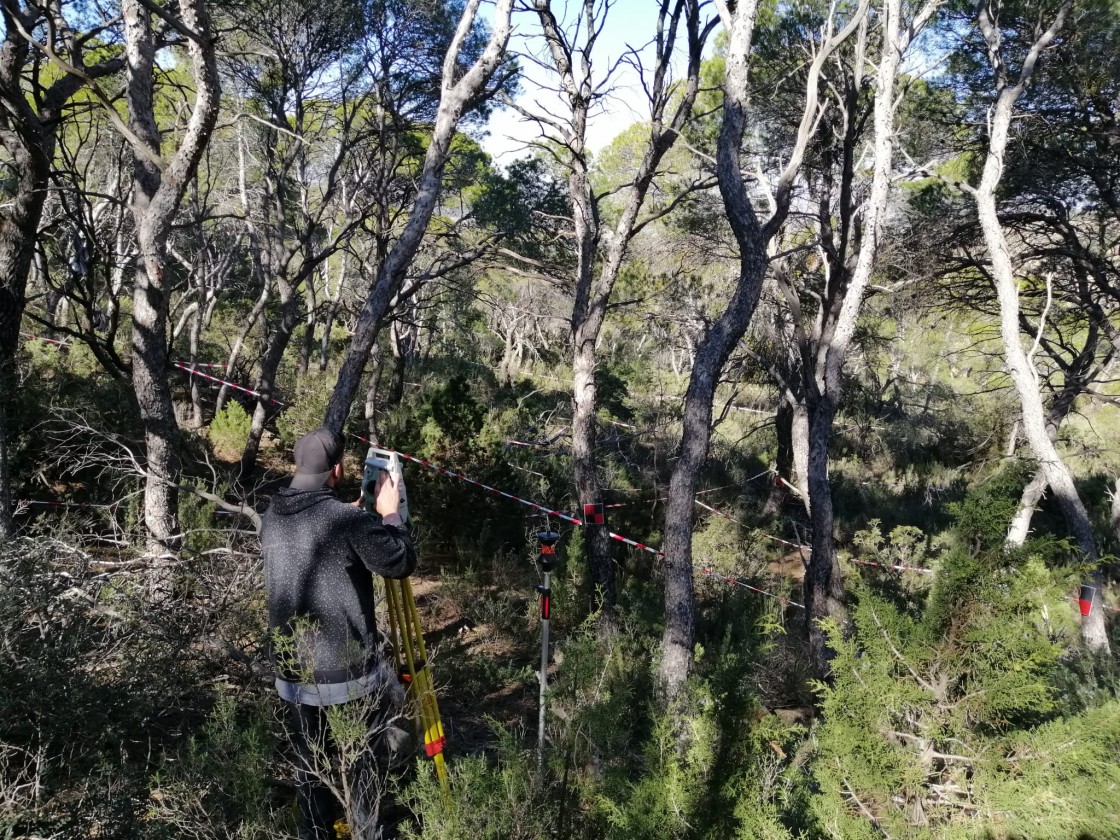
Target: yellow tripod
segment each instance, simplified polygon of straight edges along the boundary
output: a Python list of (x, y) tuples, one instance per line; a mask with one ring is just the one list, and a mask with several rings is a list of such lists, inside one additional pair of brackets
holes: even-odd
[[(448, 784), (443, 752), (446, 740), (433, 687), (414, 594), (410, 579), (384, 579), (389, 629), (389, 639), (397, 672), (406, 683), (408, 692), (418, 711), (420, 729), (423, 735), (426, 753), (434, 761), (438, 779), (446, 794)], [(401, 497), (400, 511), (404, 520), (409, 520), (400, 459), (395, 452), (371, 447), (365, 465), (363, 481), (366, 510), (373, 510), (376, 484), (380, 471), (387, 471), (400, 489)]]
[(433, 687), (411, 582), (408, 578), (400, 579), (385, 579), (386, 602), (389, 619), (389, 636), (398, 672), (407, 683), (408, 691), (418, 708), (420, 728), (423, 734), (426, 753), (434, 762), (438, 780), (446, 792), (447, 776), (443, 753), (446, 740)]

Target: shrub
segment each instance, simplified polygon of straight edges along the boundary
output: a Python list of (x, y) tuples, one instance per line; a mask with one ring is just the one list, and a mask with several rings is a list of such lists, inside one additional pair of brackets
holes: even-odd
[(251, 426), (251, 417), (238, 402), (231, 399), (222, 410), (215, 415), (210, 427), (209, 434), (212, 448), (216, 456), (224, 460), (231, 461), (239, 458), (247, 442)]

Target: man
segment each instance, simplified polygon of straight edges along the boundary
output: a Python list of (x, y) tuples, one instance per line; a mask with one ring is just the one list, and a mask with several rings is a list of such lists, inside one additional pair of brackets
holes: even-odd
[[(289, 487), (278, 491), (262, 518), (261, 535), (270, 628), (277, 671), (276, 688), (289, 707), (293, 744), (298, 755), (297, 774), (300, 840), (333, 840), (338, 801), (324, 782), (331, 755), (339, 750), (327, 726), (328, 709), (346, 704), (357, 713), (370, 716), (378, 751), (385, 752), (385, 732), (400, 735), (391, 720), (403, 703), (403, 690), (379, 651), (372, 573), (399, 579), (412, 573), (417, 561), (411, 537), (398, 512), (400, 492), (388, 473), (382, 473), (375, 490), (376, 517), (362, 510), (362, 496), (352, 505), (338, 500), (333, 489), (342, 477), (342, 439), (324, 427), (302, 437), (293, 449), (296, 471)], [(349, 815), (353, 834), (363, 840), (376, 836), (376, 770), (367, 749), (356, 760), (349, 754), (342, 762), (348, 765)]]

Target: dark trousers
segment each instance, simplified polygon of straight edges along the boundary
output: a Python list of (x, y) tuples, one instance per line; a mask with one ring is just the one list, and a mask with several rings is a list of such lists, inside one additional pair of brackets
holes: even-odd
[(372, 736), (368, 748), (348, 762), (345, 782), (349, 790), (350, 814), (345, 814), (340, 802), (324, 781), (323, 776), (329, 773), (337, 788), (343, 781), (333, 766), (337, 759), (338, 749), (331, 736), (325, 708), (296, 703), (288, 703), (291, 723), (291, 736), (296, 755), (296, 775), (300, 840), (336, 840), (335, 821), (346, 816), (354, 840), (377, 840), (380, 836), (378, 824), (379, 794), (386, 770), (399, 756), (395, 755), (385, 736), (386, 729), (393, 726), (380, 705), (366, 702), (360, 709), (365, 716)]

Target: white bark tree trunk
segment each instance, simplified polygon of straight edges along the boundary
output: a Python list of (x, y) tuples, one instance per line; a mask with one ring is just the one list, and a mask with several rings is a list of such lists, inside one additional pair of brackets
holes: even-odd
[(122, 14), (125, 28), (126, 90), (134, 165), (133, 213), (138, 247), (133, 300), (133, 386), (144, 425), (147, 461), (144, 500), (144, 520), (149, 539), (149, 551), (157, 555), (176, 548), (180, 541), (177, 505), (178, 465), (177, 461), (178, 429), (173, 409), (168, 373), (167, 322), (170, 291), (166, 282), (167, 242), (174, 216), (206, 146), (218, 115), (220, 91), (214, 41), (204, 0), (180, 0), (180, 22), (194, 35), (186, 39), (196, 90), (194, 106), (179, 147), (168, 163), (161, 159), (161, 135), (156, 123), (154, 97), (155, 39), (150, 9), (139, 0), (122, 0)]
[(874, 105), (874, 142), (872, 182), (864, 213), (863, 234), (858, 255), (830, 335), (822, 340), (816, 354), (817, 368), (813, 380), (808, 382), (809, 434), (808, 484), (813, 529), (812, 548), (804, 583), (811, 659), (819, 676), (829, 676), (831, 654), (819, 620), (829, 617), (843, 626), (847, 621), (842, 578), (835, 547), (833, 507), (828, 472), (828, 450), (835, 412), (841, 396), (843, 368), (874, 267), (890, 190), (894, 141), (895, 85), (904, 48), (901, 25), (901, 0), (884, 0), (880, 22), (882, 49), (878, 65)]
[[(1002, 176), (1004, 158), (1015, 105), (1028, 86), (1038, 59), (1062, 27), (1073, 1), (1066, 0), (1050, 25), (1037, 39), (1025, 59), (1016, 83), (1011, 86), (1001, 54), (998, 29), (989, 16), (987, 4), (977, 3), (979, 25), (988, 44), (990, 57), (997, 77), (998, 95), (990, 115), (989, 144), (980, 184), (973, 192), (979, 219), (991, 264), (991, 274), (1000, 307), (1000, 328), (1007, 367), (1021, 405), (1023, 434), (1039, 464), (1040, 473), (1054, 493), (1079, 549), (1091, 563), (1098, 561), (1098, 549), (1088, 514), (1078, 493), (1071, 473), (1047, 432), (1046, 416), (1037, 375), (1022, 345), (1019, 316), (1019, 293), (1011, 255), (998, 214), (996, 191)], [(1082, 620), (1082, 639), (1092, 652), (1108, 652), (1109, 646), (1102, 608), (1095, 602), (1094, 610)], [(1094, 583), (1100, 588), (1101, 578), (1099, 570), (1094, 573)]]

